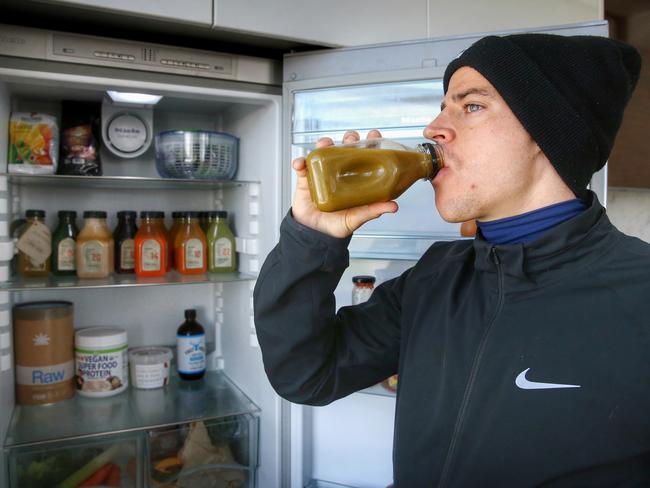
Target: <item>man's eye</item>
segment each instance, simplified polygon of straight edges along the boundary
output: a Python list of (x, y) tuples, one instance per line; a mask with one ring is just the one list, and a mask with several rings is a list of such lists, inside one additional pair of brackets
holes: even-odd
[(466, 104), (465, 107), (465, 111), (469, 113), (476, 112), (482, 109), (483, 108), (481, 105), (475, 104)]

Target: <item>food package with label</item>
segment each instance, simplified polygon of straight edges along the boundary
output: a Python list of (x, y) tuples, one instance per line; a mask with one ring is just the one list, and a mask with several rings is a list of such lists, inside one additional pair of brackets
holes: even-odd
[(99, 151), (100, 131), (100, 116), (101, 104), (93, 102), (71, 101), (64, 100), (62, 104), (62, 129), (61, 162), (58, 170), (58, 174), (69, 175), (102, 176), (102, 169)]
[(55, 117), (47, 114), (18, 112), (11, 114), (9, 128), (8, 173), (37, 174), (54, 174), (57, 168), (59, 140), (58, 125)]

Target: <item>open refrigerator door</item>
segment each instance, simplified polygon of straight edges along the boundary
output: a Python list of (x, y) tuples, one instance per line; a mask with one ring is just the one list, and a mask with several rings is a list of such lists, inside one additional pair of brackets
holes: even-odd
[[(200, 76), (197, 58), (207, 54), (188, 50), (176, 51), (180, 71), (175, 75), (169, 64), (145, 74), (139, 66), (118, 65), (132, 60), (109, 58), (107, 52), (160, 61), (174, 53), (159, 46), (117, 43), (105, 39), (68, 37), (49, 32), (3, 26), (20, 45), (18, 51), (0, 53), (0, 152), (3, 166), (0, 183), (0, 436), (3, 440), (2, 486), (79, 486), (109, 464), (118, 467), (111, 486), (214, 486), (217, 482), (240, 487), (279, 486), (280, 402), (266, 380), (253, 326), (252, 289), (261, 262), (277, 240), (280, 217), (281, 100), (276, 61), (223, 55), (211, 66), (231, 69), (222, 76)], [(238, 265), (236, 272), (184, 274), (174, 270), (152, 278), (113, 273), (103, 278), (46, 275), (40, 278), (20, 277), (12, 269), (15, 246), (11, 226), (30, 209), (44, 209), (46, 227), (55, 229), (57, 211), (106, 211), (108, 227), (115, 230), (117, 211), (164, 211), (169, 227), (171, 211), (227, 211), (236, 242)], [(78, 393), (71, 399), (46, 405), (21, 405), (14, 396), (17, 371), (11, 308), (23, 302), (66, 300), (74, 305), (74, 328), (109, 326), (126, 330), (129, 346), (166, 346), (175, 351), (177, 326), (183, 321), (183, 309), (195, 309), (207, 339), (207, 373), (201, 381), (180, 381), (173, 366), (169, 384), (159, 389), (137, 389), (132, 385), (117, 395), (90, 399)], [(99, 106), (107, 100), (107, 91), (163, 96), (146, 117), (121, 122), (116, 132), (128, 136), (112, 140), (116, 148), (100, 150), (102, 174), (94, 177), (74, 174), (31, 174), (7, 172), (6, 160), (11, 143), (8, 123), (13, 113), (49, 114), (60, 122), (65, 101)], [(132, 159), (124, 154), (141, 148), (129, 138), (141, 124), (152, 132), (144, 140), (167, 131), (226, 133), (238, 138), (238, 167), (234, 178), (163, 177), (156, 168), (155, 143)], [(101, 60), (70, 60), (56, 50), (102, 53)]]

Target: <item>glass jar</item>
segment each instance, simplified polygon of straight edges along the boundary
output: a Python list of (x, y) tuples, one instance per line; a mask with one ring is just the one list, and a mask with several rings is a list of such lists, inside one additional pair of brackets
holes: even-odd
[(17, 243), (18, 253), (18, 265), (17, 270), (19, 276), (26, 277), (47, 277), (50, 271), (51, 239), (51, 234), (45, 223), (45, 218), (46, 214), (44, 210), (26, 210), (26, 221), (21, 227), (19, 231), (19, 238)]
[(370, 297), (374, 289), (375, 277), (367, 275), (359, 275), (352, 278), (353, 283), (352, 296), (352, 304), (355, 305), (367, 301)]
[(122, 274), (131, 274), (135, 272), (135, 236), (138, 230), (136, 223), (137, 212), (133, 211), (120, 211), (117, 213), (118, 223), (113, 233), (114, 241), (115, 272)]
[(79, 231), (76, 226), (76, 219), (77, 213), (74, 211), (58, 211), (59, 223), (52, 237), (52, 246), (51, 269), (54, 275), (64, 276), (76, 275), (76, 242)]
[(106, 222), (107, 214), (105, 211), (86, 211), (83, 213), (84, 221), (84, 226), (78, 235), (77, 240), (77, 252), (76, 256), (77, 274), (78, 278), (106, 278), (114, 271), (114, 242), (112, 233), (108, 227)]

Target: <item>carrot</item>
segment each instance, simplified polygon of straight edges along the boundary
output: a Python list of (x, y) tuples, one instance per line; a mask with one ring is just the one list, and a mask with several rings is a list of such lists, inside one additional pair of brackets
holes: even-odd
[(112, 469), (113, 464), (107, 463), (101, 467), (94, 473), (88, 478), (79, 485), (78, 484), (78, 488), (87, 488), (92, 487), (103, 484), (109, 475)]
[(112, 464), (112, 468), (108, 476), (105, 481), (105, 485), (112, 487), (121, 487), (121, 470), (119, 466), (115, 464)]

